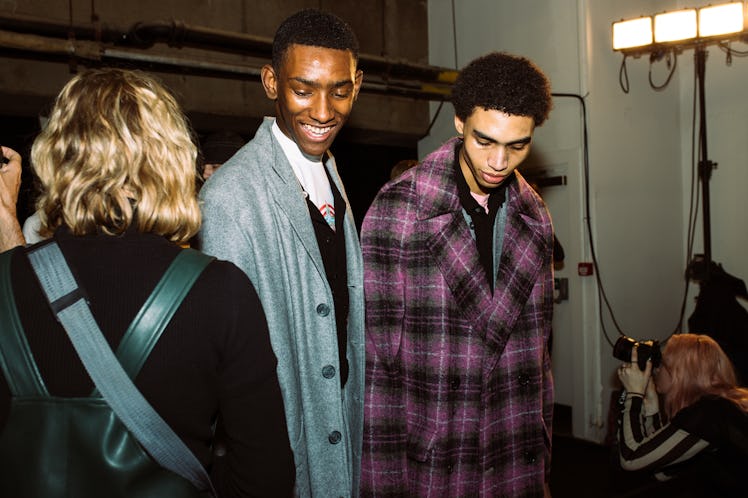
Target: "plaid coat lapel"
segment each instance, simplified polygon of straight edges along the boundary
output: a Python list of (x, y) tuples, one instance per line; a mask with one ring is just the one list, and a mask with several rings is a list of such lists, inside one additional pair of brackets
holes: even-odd
[(508, 192), (507, 223), (505, 227), (504, 242), (493, 299), (493, 305), (488, 308), (493, 311), (487, 318), (486, 328), (487, 332), (486, 339), (487, 346), (497, 353), (489, 356), (493, 360), (492, 364), (486, 365), (486, 370), (490, 372), (495, 366), (518, 319), (522, 314), (535, 284), (538, 280), (540, 272), (547, 264), (542, 257), (550, 251), (545, 234), (549, 222), (548, 218), (536, 219), (530, 214), (539, 212), (527, 204), (527, 197), (522, 190), (530, 188), (516, 170), (518, 181), (511, 184)]
[(528, 205), (523, 191), (528, 186), (516, 171), (520, 181), (512, 182), (507, 193), (507, 221), (500, 265), (495, 290), (492, 296), (480, 263), (477, 249), (464, 218), (454, 179), (454, 151), (459, 141), (454, 140), (449, 155), (443, 156), (422, 170), (427, 176), (417, 182), (419, 205), (418, 218), (428, 225), (427, 232), (433, 234), (426, 242), (462, 314), (473, 323), (490, 348), (495, 351), (493, 364), (487, 371), (491, 370), (500, 356), (512, 330), (526, 303), (543, 265), (542, 256), (547, 250), (543, 233), (545, 220), (536, 220), (529, 213), (537, 212)]

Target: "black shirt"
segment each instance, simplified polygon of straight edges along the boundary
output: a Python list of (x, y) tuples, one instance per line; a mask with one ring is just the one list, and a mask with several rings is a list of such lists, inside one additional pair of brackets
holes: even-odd
[(307, 204), (324, 266), (327, 280), (332, 293), (335, 312), (337, 340), (340, 369), (340, 377), (341, 387), (344, 387), (348, 377), (349, 369), (347, 358), (347, 329), (349, 306), (349, 297), (347, 281), (347, 265), (344, 226), (344, 221), (347, 207), (345, 202), (326, 169), (325, 170), (333, 194), (335, 213), (335, 231), (331, 228), (318, 209), (307, 196)]
[(495, 280), (495, 272), (493, 266), (493, 235), (496, 216), (505, 199), (507, 185), (516, 178), (513, 174), (489, 194), (488, 207), (488, 213), (475, 199), (470, 193), (470, 189), (461, 170), (459, 159), (459, 150), (455, 155), (455, 174), (460, 202), (462, 206), (471, 218), (472, 222), (471, 227), (475, 234), (475, 239), (480, 261), (491, 289), (493, 292)]

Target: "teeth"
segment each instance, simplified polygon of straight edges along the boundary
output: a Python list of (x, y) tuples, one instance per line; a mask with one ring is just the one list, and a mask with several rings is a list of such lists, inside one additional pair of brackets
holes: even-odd
[(322, 136), (326, 134), (333, 128), (332, 126), (324, 127), (318, 127), (306, 124), (301, 125), (313, 134), (316, 135)]

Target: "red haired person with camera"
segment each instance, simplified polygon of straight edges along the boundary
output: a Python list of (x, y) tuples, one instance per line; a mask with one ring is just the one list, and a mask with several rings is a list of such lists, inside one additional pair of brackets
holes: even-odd
[[(677, 485), (688, 491), (686, 496), (744, 496), (743, 475), (748, 467), (748, 389), (738, 386), (733, 365), (718, 344), (710, 336), (693, 334), (681, 334), (670, 337), (662, 351), (662, 359), (655, 369), (651, 360), (647, 361), (643, 370), (639, 366), (636, 346), (631, 353), (631, 362), (623, 363), (617, 372), (626, 392), (619, 421), (619, 453), (621, 467), (626, 470), (648, 470), (655, 473), (655, 478), (662, 481), (677, 477)], [(661, 396), (663, 411), (659, 411)]]

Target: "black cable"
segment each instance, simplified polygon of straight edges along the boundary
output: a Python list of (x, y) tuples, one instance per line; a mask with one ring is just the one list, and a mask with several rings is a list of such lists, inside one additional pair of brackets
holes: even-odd
[(426, 131), (421, 137), (420, 139), (422, 139), (429, 135), (431, 130), (435, 123), (444, 104), (444, 100), (442, 100), (439, 105)]
[[(696, 128), (697, 102), (697, 74), (695, 71), (693, 82), (692, 123), (691, 150), (691, 177), (688, 225), (687, 230), (687, 249), (686, 262), (687, 268), (693, 257), (697, 219), (696, 213), (698, 212), (699, 202), (699, 191), (697, 187), (697, 163), (696, 156), (700, 154), (700, 147), (697, 153)], [(684, 273), (684, 289), (678, 321), (672, 333), (662, 343), (666, 342), (669, 337), (684, 332), (683, 328), (689, 287), (689, 282), (688, 269)]]
[(748, 57), (748, 51), (743, 51), (737, 50), (732, 48), (728, 42), (721, 42), (717, 44), (721, 50), (729, 55), (733, 56), (742, 57)]
[(381, 6), (381, 18), (382, 18), (380, 34), (382, 40), (382, 44), (380, 54), (381, 56), (386, 57), (388, 54), (386, 26), (387, 19), (386, 15), (387, 13), (386, 4), (385, 0), (381, 0), (380, 4)]
[(459, 70), (458, 59), (458, 55), (457, 48), (458, 50), (457, 40), (456, 17), (455, 5), (455, 1), (453, 0), (451, 1), (452, 15), (453, 39), (454, 63), (455, 69)]
[[(589, 180), (589, 154), (588, 133), (586, 104), (584, 99), (581, 95), (566, 93), (553, 93), (553, 97), (562, 97), (575, 98), (580, 102), (582, 110), (583, 126), (583, 160), (584, 182), (585, 215), (586, 225), (595, 275), (598, 288), (598, 295), (602, 305), (604, 304), (612, 321), (620, 335), (625, 335), (617, 322), (615, 315), (605, 292), (600, 271), (595, 249), (591, 225), (590, 193)], [(603, 334), (611, 347), (615, 344), (609, 336), (606, 329), (601, 308), (599, 317)]]
[[(452, 0), (451, 4), (452, 8), (453, 42), (454, 59), (454, 63), (455, 69), (459, 70), (458, 63), (458, 59), (457, 52), (458, 48), (457, 41), (457, 36), (455, 10), (455, 5), (454, 0)], [(439, 105), (426, 131), (421, 137), (422, 139), (429, 135), (440, 113), (444, 104), (445, 100), (441, 100)]]
[(630, 89), (629, 80), (628, 76), (626, 63), (627, 55), (623, 53), (623, 59), (619, 71), (619, 84), (621, 88), (624, 93), (628, 94)]
[[(665, 55), (667, 63), (671, 70), (667, 77), (666, 81), (661, 85), (657, 85), (653, 82), (652, 77), (652, 69), (653, 65), (659, 58), (656, 53), (653, 53), (650, 58), (649, 71), (648, 77), (651, 88), (658, 91), (666, 88), (669, 84), (674, 74), (677, 67), (677, 55), (674, 49), (672, 51), (668, 51), (666, 55)], [(670, 64), (672, 59), (672, 65)]]

